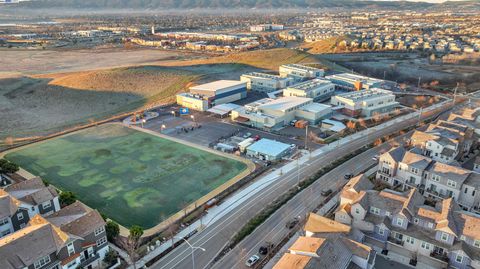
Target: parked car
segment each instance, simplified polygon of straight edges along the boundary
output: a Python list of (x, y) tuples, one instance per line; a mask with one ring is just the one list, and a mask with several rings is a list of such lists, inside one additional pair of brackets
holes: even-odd
[(299, 218), (293, 218), (293, 219), (287, 222), (286, 225), (287, 228), (290, 229), (294, 228), (297, 223), (299, 223)]
[(269, 252), (274, 248), (274, 244), (272, 243), (265, 243), (267, 244), (263, 245), (259, 248), (259, 252), (261, 255), (265, 255)]
[(354, 175), (352, 174), (346, 174), (344, 177), (344, 179), (348, 180), (354, 177)]
[(330, 189), (325, 189), (327, 190), (322, 190), (321, 193), (321, 195), (325, 197), (330, 195), (332, 192), (332, 190)]
[(247, 267), (251, 267), (255, 264), (257, 263), (260, 258), (258, 255), (254, 255), (252, 256), (247, 260), (245, 264)]
[(379, 155), (375, 155), (372, 159), (372, 160), (377, 161), (379, 160)]
[(248, 132), (249, 133), (244, 134), (243, 137), (244, 138), (248, 138), (252, 136), (252, 134)]

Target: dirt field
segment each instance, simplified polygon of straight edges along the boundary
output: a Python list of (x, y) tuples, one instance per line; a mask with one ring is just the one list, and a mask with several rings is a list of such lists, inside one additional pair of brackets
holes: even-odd
[(99, 71), (77, 72), (73, 73), (0, 79), (0, 113), (4, 119), (0, 124), (0, 138), (12, 137), (16, 138), (34, 135), (43, 135), (82, 123), (107, 117), (111, 115), (125, 111), (132, 110), (150, 102), (171, 102), (175, 93), (183, 90), (197, 76), (191, 72), (157, 67), (136, 67)]
[(192, 59), (190, 58), (199, 57), (193, 54), (188, 54), (150, 49), (142, 49), (128, 50), (120, 49), (75, 50), (68, 51), (64, 50), (28, 50), (0, 49), (1, 56), (0, 61), (0, 78), (15, 75), (26, 75), (89, 70), (101, 69), (124, 66), (139, 65), (144, 65), (167, 60)]
[[(16, 51), (0, 61), (0, 113), (5, 120), (0, 122), (0, 145), (16, 139), (35, 136), (42, 136), (60, 131), (67, 128), (106, 118), (117, 114), (139, 109), (144, 106), (172, 102), (176, 93), (186, 91), (190, 85), (221, 79), (239, 79), (241, 74), (253, 71), (278, 71), (278, 66), (287, 63), (305, 63), (328, 68), (328, 62), (306, 53), (297, 50), (283, 49), (237, 53), (223, 56), (198, 59), (199, 55), (186, 55), (155, 50), (124, 51), (111, 49), (92, 53), (85, 51), (57, 52), (47, 51)], [(134, 65), (134, 66), (109, 69), (99, 69), (112, 66)]]

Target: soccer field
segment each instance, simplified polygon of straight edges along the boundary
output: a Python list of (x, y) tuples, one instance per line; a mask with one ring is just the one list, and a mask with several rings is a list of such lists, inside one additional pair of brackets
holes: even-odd
[(133, 129), (114, 124), (107, 124), (77, 132), (72, 134), (32, 145), (7, 154), (5, 158), (17, 163), (32, 174), (40, 176), (58, 188), (74, 192), (82, 202), (98, 210), (126, 227), (136, 224), (146, 229), (150, 228), (179, 211), (186, 205), (194, 202), (247, 169), (245, 163)]

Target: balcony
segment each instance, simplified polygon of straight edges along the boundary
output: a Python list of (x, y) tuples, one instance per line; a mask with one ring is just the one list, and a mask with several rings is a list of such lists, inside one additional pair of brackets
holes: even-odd
[(439, 193), (438, 191), (434, 190), (430, 189), (432, 188), (429, 188), (425, 189), (425, 192), (437, 198), (443, 199), (448, 198), (449, 198), (449, 196), (443, 193)]
[(449, 263), (449, 259), (446, 253), (440, 254), (435, 252), (431, 252), (430, 255), (430, 257), (434, 258), (441, 261)]
[(101, 256), (97, 253), (96, 252), (93, 256), (93, 254), (89, 257), (86, 259), (81, 259), (81, 261), (80, 265), (85, 267), (95, 261), (99, 259), (100, 257)]
[(405, 243), (401, 240), (390, 236), (387, 238), (388, 242), (390, 242), (397, 245), (403, 246), (404, 244)]

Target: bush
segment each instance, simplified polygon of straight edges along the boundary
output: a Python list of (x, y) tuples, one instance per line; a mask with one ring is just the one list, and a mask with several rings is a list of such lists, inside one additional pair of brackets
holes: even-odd
[(107, 221), (106, 225), (106, 229), (107, 239), (112, 242), (119, 234), (120, 231), (119, 226), (116, 222), (112, 221)]
[(18, 171), (19, 170), (19, 166), (16, 164), (12, 162), (8, 161), (4, 159), (0, 159), (0, 173), (14, 173)]
[(69, 191), (64, 191), (60, 193), (59, 198), (60, 203), (62, 206), (63, 207), (73, 204), (77, 199), (76, 195), (73, 192)]
[(116, 263), (117, 262), (117, 258), (118, 256), (116, 252), (112, 250), (109, 250), (106, 254), (103, 261), (108, 265), (110, 266)]

